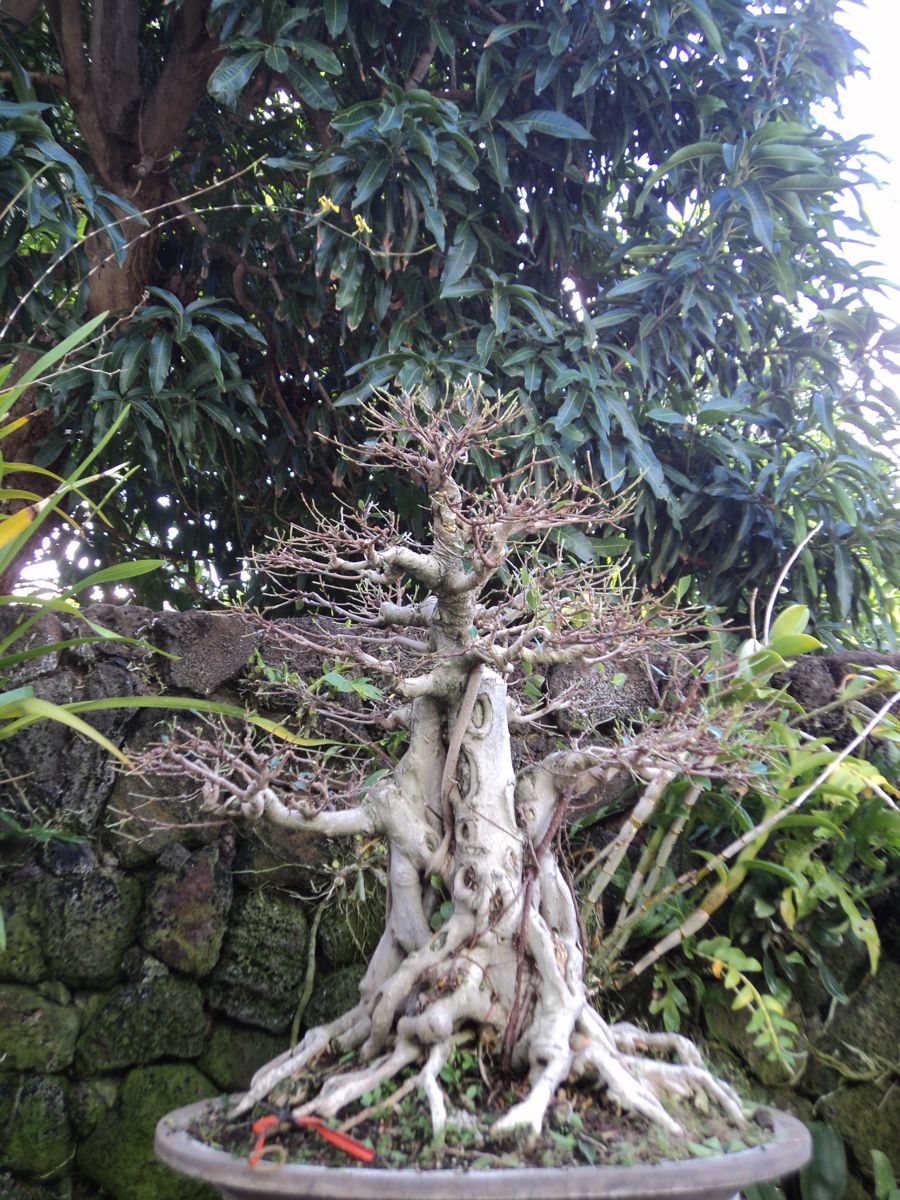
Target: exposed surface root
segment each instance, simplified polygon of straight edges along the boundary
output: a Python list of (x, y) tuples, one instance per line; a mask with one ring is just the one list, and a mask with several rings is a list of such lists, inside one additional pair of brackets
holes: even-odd
[[(547, 996), (539, 999), (520, 1048), (527, 1046), (529, 1092), (493, 1124), (492, 1133), (501, 1138), (524, 1135), (529, 1140), (540, 1135), (548, 1109), (559, 1087), (573, 1078), (592, 1083), (621, 1110), (641, 1115), (676, 1137), (684, 1132), (665, 1106), (666, 1099), (683, 1101), (705, 1096), (719, 1106), (726, 1116), (739, 1123), (744, 1119), (736, 1093), (709, 1073), (692, 1043), (679, 1035), (649, 1033), (630, 1024), (609, 1025), (583, 1000), (548, 1013)], [(403, 1096), (418, 1086), (427, 1101), (434, 1138), (440, 1140), (453, 1115), (439, 1077), (455, 1046), (471, 1037), (461, 1026), (484, 1023), (486, 1015), (474, 999), (483, 993), (473, 986), (474, 972), (451, 995), (434, 1001), (421, 1015), (400, 1017), (386, 1051), (362, 1065), (330, 1076), (313, 1098), (304, 1099), (293, 1109), (295, 1117), (312, 1114), (331, 1119), (380, 1086), (400, 1077), (410, 1066), (419, 1064), (418, 1073), (400, 1084)], [(292, 1105), (290, 1082), (306, 1074), (312, 1062), (331, 1045), (342, 1049), (345, 1037), (370, 1026), (361, 1005), (333, 1023), (310, 1031), (293, 1053), (283, 1056), (260, 1071), (233, 1113), (243, 1113), (274, 1090)], [(550, 997), (558, 997), (557, 989), (549, 989)]]
[(230, 1115), (234, 1117), (250, 1110), (254, 1105), (268, 1096), (273, 1089), (286, 1080), (300, 1076), (310, 1064), (347, 1030), (351, 1029), (362, 1016), (361, 1004), (328, 1024), (312, 1028), (296, 1047), (283, 1053), (260, 1068), (252, 1078), (250, 1087), (233, 1108)]

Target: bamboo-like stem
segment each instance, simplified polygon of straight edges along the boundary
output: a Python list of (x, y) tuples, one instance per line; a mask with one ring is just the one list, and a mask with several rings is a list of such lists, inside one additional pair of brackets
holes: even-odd
[(685, 873), (661, 893), (645, 901), (636, 916), (642, 915), (663, 898), (682, 893), (722, 867), (732, 858), (740, 854), (738, 863), (725, 882), (717, 885), (698, 908), (693, 911), (679, 927), (662, 939), (629, 970), (624, 982), (639, 975), (671, 949), (703, 927), (743, 878), (746, 869), (733, 879), (746, 851), (751, 850), (754, 858), (773, 828), (787, 816), (796, 811), (821, 787), (840, 765), (877, 727), (890, 710), (900, 699), (899, 691), (891, 697), (859, 732), (794, 800), (771, 813), (752, 829), (744, 833), (701, 867)]
[(661, 771), (646, 787), (632, 811), (623, 823), (608, 855), (607, 860), (601, 873), (590, 889), (589, 899), (592, 904), (597, 902), (611, 881), (615, 872), (638, 833), (652, 816), (665, 789), (674, 777), (674, 773), (669, 771)]
[(599, 966), (604, 966), (615, 960), (628, 938), (634, 925), (644, 914), (641, 895), (651, 894), (675, 847), (682, 831), (703, 788), (695, 784), (690, 787), (682, 802), (683, 808), (667, 830), (659, 832), (660, 836), (649, 843), (630, 882), (612, 930), (604, 939), (599, 949)]

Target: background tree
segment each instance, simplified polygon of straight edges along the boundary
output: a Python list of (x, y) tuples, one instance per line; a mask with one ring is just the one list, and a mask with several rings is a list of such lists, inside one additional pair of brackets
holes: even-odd
[[(817, 520), (825, 527), (802, 557), (793, 590), (820, 612), (820, 630), (880, 612), (900, 561), (890, 468), (897, 402), (884, 373), (899, 342), (871, 305), (879, 281), (846, 260), (841, 240), (865, 227), (852, 208), (861, 181), (860, 144), (827, 127), (840, 82), (857, 65), (854, 42), (836, 21), (837, 0), (704, 0), (467, 4), (330, 0), (325, 5), (188, 1), (164, 7), (56, 0), (18, 15), (32, 18), (7, 46), (10, 99), (4, 103), (2, 294), (15, 339), (69, 325), (86, 306), (132, 314), (112, 329), (100, 369), (69, 373), (52, 392), (53, 426), (36, 453), (45, 464), (96, 440), (127, 401), (135, 415), (116, 452), (143, 465), (119, 496), (112, 528), (94, 531), (100, 558), (143, 540), (163, 547), (171, 560), (170, 597), (183, 604), (209, 586), (208, 563), (223, 577), (237, 569), (242, 555), (301, 514), (303, 495), (360, 496), (386, 483), (338, 460), (314, 434), (346, 442), (356, 439), (354, 405), (380, 384), (437, 387), (477, 374), (489, 389), (519, 388), (526, 439), (574, 476), (591, 470), (615, 489), (638, 486), (628, 536), (567, 534), (582, 555), (630, 552), (643, 581), (658, 586), (690, 572), (701, 596), (737, 614)], [(400, 512), (417, 511), (419, 495), (392, 481)], [(78, 236), (124, 216), (122, 225), (81, 243)]]

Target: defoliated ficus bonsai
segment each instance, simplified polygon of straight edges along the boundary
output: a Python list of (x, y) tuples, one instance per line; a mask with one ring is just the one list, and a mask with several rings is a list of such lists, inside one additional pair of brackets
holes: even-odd
[[(358, 1005), (329, 1023), (311, 1029), (295, 1047), (260, 1070), (234, 1112), (245, 1112), (265, 1097), (290, 1095), (290, 1083), (328, 1049), (357, 1052), (353, 1064), (335, 1070), (297, 1112), (332, 1118), (380, 1085), (415, 1071), (437, 1137), (452, 1119), (440, 1075), (456, 1043), (476, 1031), (494, 1049), (490, 1060), (529, 1079), (522, 1098), (495, 1120), (495, 1133), (539, 1133), (558, 1087), (573, 1079), (595, 1085), (623, 1111), (641, 1114), (675, 1136), (682, 1132), (666, 1101), (698, 1094), (740, 1121), (742, 1108), (734, 1092), (711, 1075), (688, 1038), (607, 1022), (592, 1004), (583, 977), (584, 947), (576, 901), (558, 843), (568, 807), (625, 766), (639, 787), (637, 803), (605, 850), (592, 895), (599, 898), (668, 783), (678, 774), (715, 771), (717, 743), (706, 731), (674, 717), (619, 745), (594, 745), (575, 735), (515, 769), (511, 738), (567, 702), (567, 692), (527, 707), (521, 683), (557, 663), (605, 667), (630, 656), (669, 653), (690, 631), (690, 621), (630, 593), (613, 569), (578, 562), (565, 549), (572, 530), (614, 526), (617, 513), (592, 491), (562, 478), (516, 439), (517, 407), (470, 390), (436, 401), (420, 396), (386, 399), (366, 410), (372, 440), (352, 453), (363, 468), (402, 471), (413, 480), (430, 512), (431, 545), (419, 546), (403, 535), (394, 517), (363, 507), (295, 532), (266, 556), (272, 576), (320, 576), (317, 602), (329, 619), (270, 623), (272, 635), (332, 659), (351, 659), (386, 683), (397, 704), (389, 706), (380, 687), (369, 722), (408, 730), (408, 745), (397, 763), (364, 785), (365, 768), (341, 768), (339, 756), (318, 763), (312, 751), (263, 752), (246, 742), (185, 734), (145, 754), (142, 770), (187, 774), (201, 782), (207, 803), (246, 818), (332, 836), (381, 835), (389, 847), (389, 892), (385, 928), (361, 984)], [(476, 461), (486, 482), (465, 488)]]

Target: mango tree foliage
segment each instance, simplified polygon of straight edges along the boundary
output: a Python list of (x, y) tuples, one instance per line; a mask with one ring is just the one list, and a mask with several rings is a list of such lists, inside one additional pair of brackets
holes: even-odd
[[(661, 588), (690, 573), (701, 597), (739, 615), (815, 522), (824, 522), (790, 579), (794, 595), (833, 622), (870, 619), (899, 570), (890, 437), (898, 408), (888, 375), (900, 338), (879, 316), (877, 267), (850, 265), (844, 242), (865, 232), (856, 189), (866, 181), (861, 140), (839, 136), (833, 112), (841, 81), (857, 67), (857, 46), (836, 20), (836, 0), (630, 0), (302, 3), (183, 0), (164, 9), (58, 0), (17, 34), (4, 117), (5, 226), (2, 286), (7, 313), (27, 282), (37, 284), (12, 324), (15, 337), (74, 320), (84, 305), (134, 312), (111, 331), (101, 369), (69, 373), (53, 390), (55, 424), (38, 455), (45, 464), (100, 437), (126, 402), (135, 413), (118, 455), (143, 463), (120, 497), (114, 528), (96, 531), (100, 554), (139, 540), (168, 543), (174, 595), (203, 586), (202, 562), (234, 572), (242, 554), (304, 514), (303, 501), (392, 489), (394, 506), (414, 515), (422, 498), (393, 479), (347, 467), (317, 435), (347, 443), (359, 436), (354, 407), (379, 387), (434, 388), (479, 376), (488, 392), (517, 391), (525, 412), (521, 449), (635, 496), (627, 536), (572, 537), (580, 555), (630, 553), (643, 582)], [(103, 224), (113, 195), (122, 197), (119, 246), (95, 236), (37, 283), (52, 256)], [(43, 174), (12, 200), (37, 146)], [(480, 460), (472, 470), (509, 470)]]

